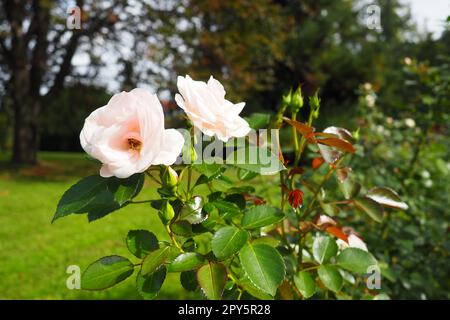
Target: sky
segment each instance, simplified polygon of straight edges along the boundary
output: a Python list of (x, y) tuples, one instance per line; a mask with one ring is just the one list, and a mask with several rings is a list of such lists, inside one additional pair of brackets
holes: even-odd
[(434, 36), (439, 36), (442, 32), (444, 28), (444, 22), (450, 14), (450, 0), (403, 0), (403, 2), (410, 5), (413, 18), (416, 22), (420, 31), (426, 30), (434, 33)]

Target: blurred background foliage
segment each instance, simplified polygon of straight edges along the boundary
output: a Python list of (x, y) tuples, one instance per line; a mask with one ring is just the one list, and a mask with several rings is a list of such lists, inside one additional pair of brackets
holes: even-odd
[[(40, 188), (49, 192), (63, 191), (69, 181), (90, 171), (82, 166), (61, 174), (61, 165), (71, 166), (70, 158), (46, 156), (37, 164), (39, 150), (72, 152), (81, 151), (78, 136), (85, 117), (93, 110), (105, 104), (113, 92), (146, 85), (159, 94), (168, 116), (166, 126), (178, 125), (182, 119), (174, 104), (173, 95), (176, 90), (176, 76), (187, 74), (198, 80), (206, 80), (211, 74), (223, 83), (230, 101), (246, 101), (245, 116), (255, 112), (272, 114), (278, 109), (282, 95), (301, 84), (306, 96), (319, 88), (322, 101), (321, 114), (316, 126), (320, 129), (330, 125), (342, 126), (359, 133), (360, 148), (352, 163), (358, 178), (366, 186), (385, 185), (397, 190), (410, 207), (407, 211), (393, 213), (381, 226), (359, 221), (358, 229), (372, 250), (390, 265), (391, 273), (382, 287), (394, 298), (450, 298), (449, 255), (449, 152), (448, 137), (450, 86), (450, 33), (449, 22), (438, 37), (417, 31), (407, 7), (399, 0), (362, 1), (304, 0), (258, 0), (226, 1), (212, 0), (136, 1), (130, 0), (72, 1), (83, 9), (81, 30), (69, 30), (66, 25), (68, 3), (64, 1), (37, 1), (2, 1), (0, 15), (0, 159), (0, 220), (6, 223), (6, 214), (28, 212), (35, 206), (26, 207), (6, 205), (13, 192), (21, 193), (20, 185), (44, 181)], [(381, 8), (381, 30), (366, 27), (366, 7), (374, 3)], [(0, 231), (0, 249), (12, 236), (6, 227)], [(47, 297), (48, 291), (28, 292), (22, 297)], [(62, 185), (49, 187), (55, 171)], [(51, 211), (56, 200), (40, 206)], [(12, 155), (14, 166), (6, 164)], [(166, 297), (174, 297), (173, 289)]]

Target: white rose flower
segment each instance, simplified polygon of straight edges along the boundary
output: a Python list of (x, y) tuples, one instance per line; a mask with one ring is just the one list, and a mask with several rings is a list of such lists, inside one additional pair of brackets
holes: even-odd
[(414, 120), (415, 119), (410, 118), (406, 118), (408, 119), (405, 119), (405, 123), (407, 127), (412, 128), (414, 128), (416, 124)]
[(162, 107), (156, 95), (144, 89), (137, 88), (129, 92), (122, 92), (113, 96), (106, 105), (92, 112), (86, 119), (80, 135), (80, 141), (83, 148), (88, 154), (103, 163), (99, 174), (103, 177), (115, 176), (119, 178), (126, 178), (136, 173), (144, 172), (149, 166), (161, 164), (170, 165), (175, 162), (184, 144), (183, 135), (174, 129), (164, 129), (164, 115)]
[(200, 81), (195, 81), (188, 75), (185, 77), (179, 76), (177, 84), (180, 94), (176, 94), (175, 99), (179, 107), (184, 110), (195, 127), (199, 129), (205, 134), (209, 136), (215, 136), (220, 140), (226, 142), (233, 137), (244, 137), (250, 132), (249, 123), (239, 116), (245, 104), (244, 102), (235, 104), (225, 99), (225, 90), (221, 83), (211, 76), (207, 83)]

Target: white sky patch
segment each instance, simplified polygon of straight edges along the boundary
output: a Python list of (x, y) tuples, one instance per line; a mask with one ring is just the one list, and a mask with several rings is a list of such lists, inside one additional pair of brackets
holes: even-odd
[(432, 32), (435, 38), (439, 37), (445, 28), (445, 22), (447, 18), (450, 14), (450, 0), (403, 0), (403, 3), (410, 5), (411, 9), (412, 17), (417, 25), (419, 31), (424, 32)]

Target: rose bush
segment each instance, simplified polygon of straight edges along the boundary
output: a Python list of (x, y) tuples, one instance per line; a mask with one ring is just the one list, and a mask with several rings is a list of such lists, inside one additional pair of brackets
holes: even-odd
[[(316, 92), (309, 100), (310, 112), (305, 122), (298, 121), (296, 116), (305, 103), (300, 88), (284, 96), (278, 113), (271, 118), (256, 114), (245, 120), (239, 116), (245, 103), (234, 104), (226, 100), (223, 86), (211, 77), (207, 83), (196, 81), (187, 76), (178, 78), (179, 93), (175, 98), (179, 106), (185, 111), (193, 126), (209, 136), (228, 143), (205, 158), (194, 145), (199, 137), (184, 140), (181, 134), (171, 129), (165, 129), (163, 112), (157, 97), (142, 89), (115, 95), (106, 106), (94, 111), (87, 119), (79, 140), (88, 154), (102, 162), (100, 173), (83, 179), (66, 191), (59, 202), (53, 220), (72, 214), (87, 214), (88, 220), (93, 221), (128, 205), (142, 205), (144, 210), (156, 209), (170, 241), (160, 240), (149, 230), (130, 230), (125, 242), (133, 258), (114, 255), (101, 258), (90, 265), (82, 275), (81, 288), (88, 290), (106, 289), (128, 278), (137, 270), (136, 287), (144, 299), (155, 299), (168, 272), (179, 273), (182, 286), (189, 291), (201, 291), (207, 299), (230, 299), (253, 298), (263, 299), (354, 298), (380, 298), (385, 296), (365, 282), (385, 271), (385, 263), (376, 259), (356, 230), (351, 227), (353, 216), (382, 223), (388, 209), (405, 210), (407, 206), (392, 189), (380, 187), (367, 190), (361, 187), (348, 165), (351, 154), (357, 151), (356, 138), (344, 128), (333, 127), (317, 132), (312, 125), (319, 115), (320, 100)], [(285, 161), (278, 137), (278, 130), (286, 125), (291, 128), (294, 150), (293, 160)], [(156, 186), (159, 198), (137, 201), (133, 200), (142, 190), (146, 176)], [(262, 184), (279, 190), (274, 197), (258, 192), (255, 187)], [(269, 128), (272, 134), (251, 134), (250, 129)], [(182, 164), (175, 160), (182, 150), (189, 162)], [(240, 138), (240, 143), (234, 144), (235, 138)], [(208, 144), (203, 151), (212, 149)], [(328, 191), (340, 190), (340, 194)]]

